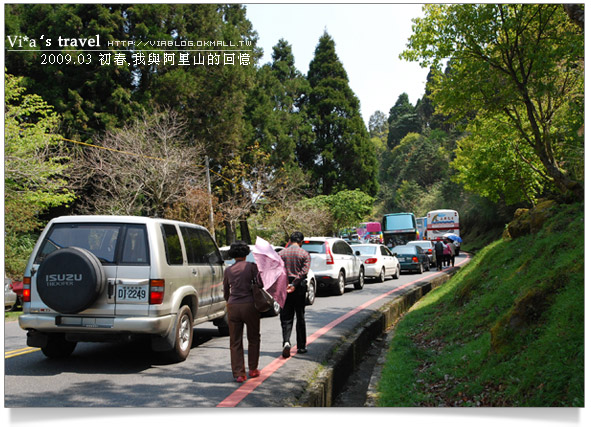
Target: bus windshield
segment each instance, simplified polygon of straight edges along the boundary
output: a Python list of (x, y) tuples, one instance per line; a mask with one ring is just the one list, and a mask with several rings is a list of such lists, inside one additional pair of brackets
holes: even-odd
[(385, 217), (385, 231), (390, 230), (396, 230), (415, 229), (415, 225), (413, 220), (413, 216), (409, 214), (404, 215), (394, 215)]

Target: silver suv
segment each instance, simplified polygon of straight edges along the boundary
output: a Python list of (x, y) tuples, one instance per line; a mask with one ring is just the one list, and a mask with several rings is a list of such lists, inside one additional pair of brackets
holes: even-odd
[(194, 325), (207, 321), (214, 321), (222, 335), (228, 335), (228, 329), (222, 282), (224, 264), (217, 246), (206, 229), (197, 225), (170, 220), (127, 216), (67, 216), (51, 220), (39, 238), (25, 270), (23, 312), (19, 319), (20, 327), (27, 330), (27, 345), (41, 348), (46, 357), (65, 357), (72, 353), (78, 341), (108, 341), (132, 338), (139, 335), (151, 337), (152, 350), (165, 352), (174, 361), (185, 361), (191, 348)]
[(311, 268), (314, 272), (318, 288), (329, 287), (338, 295), (343, 295), (346, 283), (353, 283), (356, 289), (362, 289), (364, 285), (364, 267), (362, 261), (358, 256), (359, 252), (355, 253), (350, 245), (340, 238), (324, 237), (310, 237), (303, 240), (302, 248), (309, 252), (311, 257)]

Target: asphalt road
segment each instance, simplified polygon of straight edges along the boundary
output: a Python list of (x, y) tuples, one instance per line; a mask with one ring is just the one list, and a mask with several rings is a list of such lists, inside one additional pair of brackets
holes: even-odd
[[(393, 279), (380, 283), (368, 280), (362, 290), (354, 290), (350, 284), (343, 296), (318, 296), (313, 306), (307, 306), (306, 313), (309, 352), (286, 359), (281, 358), (281, 330), (278, 317), (263, 318), (261, 326), (262, 343), (260, 361), (261, 377), (249, 380), (241, 385), (234, 382), (230, 368), (229, 339), (218, 335), (217, 328), (210, 324), (196, 326), (193, 347), (187, 361), (176, 364), (161, 363), (143, 342), (121, 344), (79, 343), (72, 356), (63, 360), (49, 360), (37, 349), (26, 348), (26, 333), (18, 327), (18, 322), (5, 323), (5, 408), (40, 407), (108, 407), (201, 408), (224, 407), (287, 407), (294, 406), (321, 363), (329, 359), (340, 340), (377, 309), (400, 294), (410, 291), (416, 283), (442, 273), (433, 270), (421, 274), (403, 273), (399, 279)], [(456, 266), (466, 262), (468, 258), (463, 254), (456, 258)], [(296, 342), (294, 328), (292, 342)]]

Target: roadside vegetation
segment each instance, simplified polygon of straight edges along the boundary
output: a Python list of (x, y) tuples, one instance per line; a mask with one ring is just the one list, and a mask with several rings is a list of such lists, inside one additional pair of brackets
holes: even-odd
[[(584, 176), (584, 5), (536, 4), (425, 4), (423, 17), (413, 20), (413, 33), (400, 57), (429, 68), (424, 96), (410, 100), (408, 94), (392, 94), (392, 107), (386, 112), (376, 111), (365, 124), (339, 54), (339, 43), (326, 32), (320, 36), (308, 70), (297, 70), (291, 42), (281, 39), (273, 48), (271, 61), (262, 65), (257, 30), (247, 18), (248, 5), (184, 4), (101, 5), (97, 4), (6, 4), (6, 35), (28, 41), (26, 49), (5, 54), (5, 275), (19, 281), (38, 234), (53, 216), (95, 214), (125, 214), (163, 217), (207, 225), (221, 246), (239, 239), (252, 243), (258, 235), (282, 246), (294, 228), (310, 234), (333, 234), (341, 227), (355, 227), (362, 221), (379, 221), (384, 213), (413, 212), (418, 218), (437, 208), (459, 211), (465, 250), (475, 251), (483, 248), (520, 208), (535, 206), (541, 198), (581, 202)], [(191, 66), (128, 57), (122, 62), (110, 60), (121, 53), (112, 45), (87, 64), (40, 66), (41, 42), (67, 35), (90, 39), (98, 33), (126, 41), (168, 41), (171, 45), (188, 40), (240, 40), (252, 47), (252, 56), (241, 65)], [(64, 48), (60, 55), (73, 55), (73, 51)], [(159, 49), (148, 55), (159, 59)]]
[(471, 262), (447, 283), (431, 292), (415, 305), (397, 324), (379, 387), (379, 405), (385, 407), (468, 406), (553, 407), (582, 407), (584, 403), (584, 221), (583, 204), (557, 205), (552, 209), (552, 217), (545, 221), (540, 231), (517, 238), (504, 237), (480, 250)]

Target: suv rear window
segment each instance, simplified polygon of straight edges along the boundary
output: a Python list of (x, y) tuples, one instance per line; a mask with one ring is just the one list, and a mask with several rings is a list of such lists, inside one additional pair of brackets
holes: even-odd
[(325, 242), (323, 241), (304, 241), (302, 245), (302, 248), (308, 252), (311, 253), (325, 254), (326, 253), (326, 249)]
[[(145, 226), (140, 225), (87, 223), (71, 223), (67, 224), (55, 224), (46, 236), (35, 259), (35, 263), (39, 264), (51, 253), (59, 249), (69, 247), (78, 247), (89, 250), (103, 263), (110, 264), (128, 263), (141, 264), (149, 264), (149, 253)], [(118, 253), (123, 254), (118, 257)]]

